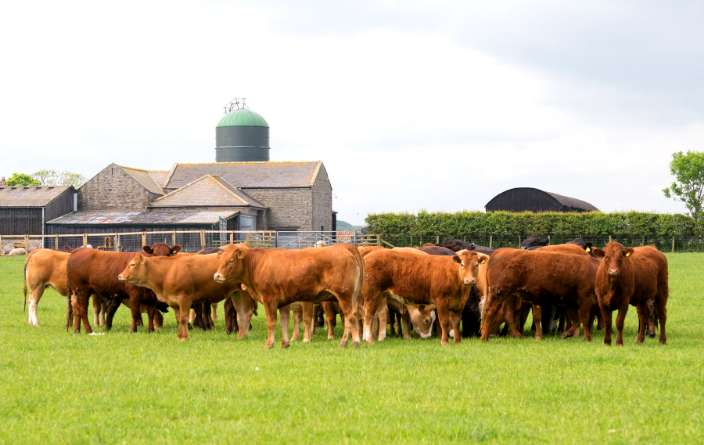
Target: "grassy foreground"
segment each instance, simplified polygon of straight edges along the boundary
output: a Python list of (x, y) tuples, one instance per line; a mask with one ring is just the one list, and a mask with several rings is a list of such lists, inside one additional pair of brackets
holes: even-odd
[(289, 350), (264, 348), (263, 309), (248, 340), (225, 336), (220, 318), (215, 332), (192, 331), (186, 344), (177, 342), (173, 314), (167, 314), (165, 328), (157, 334), (128, 334), (128, 310), (119, 309), (114, 330), (103, 336), (69, 335), (64, 329), (65, 300), (49, 289), (39, 305), (39, 328), (30, 327), (22, 310), (22, 258), (0, 258), (0, 443), (423, 443), (578, 443), (704, 443), (704, 254), (670, 254), (669, 344), (663, 348), (650, 338), (643, 347), (635, 345), (636, 310), (629, 309), (624, 348), (604, 347), (600, 331), (590, 345), (579, 339), (493, 339), (486, 345), (474, 339), (441, 349), (437, 338), (431, 341), (391, 339), (369, 347), (343, 349), (326, 340), (319, 329), (312, 344), (294, 343)]

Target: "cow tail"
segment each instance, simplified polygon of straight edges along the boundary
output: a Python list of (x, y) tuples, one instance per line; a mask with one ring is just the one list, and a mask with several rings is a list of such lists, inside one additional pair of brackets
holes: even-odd
[(356, 246), (350, 246), (350, 250), (353, 255), (358, 271), (358, 277), (355, 283), (355, 287), (353, 293), (353, 308), (359, 308), (361, 301), (361, 295), (364, 277), (364, 264), (363, 259), (358, 250)]
[(24, 297), (23, 312), (26, 312), (27, 294), (27, 269), (28, 263), (31, 257), (31, 253), (29, 256), (28, 254), (24, 265), (23, 286), (23, 293)]

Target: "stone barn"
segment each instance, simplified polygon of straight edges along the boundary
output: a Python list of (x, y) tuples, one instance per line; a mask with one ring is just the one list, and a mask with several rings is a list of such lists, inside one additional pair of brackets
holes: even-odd
[(521, 187), (507, 190), (497, 195), (488, 202), (485, 206), (486, 212), (497, 211), (506, 211), (519, 212), (523, 211), (544, 212), (548, 211), (563, 212), (578, 212), (599, 211), (596, 207), (585, 201), (574, 198), (529, 187)]

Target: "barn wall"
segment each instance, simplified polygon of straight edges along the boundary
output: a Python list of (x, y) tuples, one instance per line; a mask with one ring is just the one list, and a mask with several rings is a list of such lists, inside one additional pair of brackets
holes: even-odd
[(152, 199), (158, 196), (146, 190), (142, 185), (129, 175), (119, 166), (111, 164), (79, 188), (79, 210), (124, 209), (144, 210)]
[(7, 207), (2, 207), (0, 210), (0, 235), (42, 235), (42, 208), (29, 208)]
[(332, 230), (332, 187), (330, 183), (328, 175), (322, 163), (320, 170), (312, 189), (312, 230), (322, 230), (327, 231)]
[(285, 228), (289, 230), (313, 230), (313, 217), (312, 213), (313, 205), (313, 200), (311, 188), (283, 188), (279, 189), (257, 188), (246, 188), (245, 192), (269, 208), (267, 216), (268, 229), (272, 230)]
[(45, 222), (69, 213), (73, 210), (73, 196), (75, 192), (73, 189), (69, 188), (46, 206), (45, 211)]

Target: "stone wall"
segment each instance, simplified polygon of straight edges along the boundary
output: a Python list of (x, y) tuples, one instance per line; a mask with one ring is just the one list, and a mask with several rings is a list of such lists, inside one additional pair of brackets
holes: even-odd
[(159, 196), (149, 192), (144, 187), (128, 174), (119, 166), (111, 164), (79, 188), (79, 210), (126, 209), (144, 210), (152, 199)]
[(245, 192), (269, 208), (267, 216), (268, 229), (310, 230), (313, 230), (312, 219), (313, 198), (310, 188), (268, 189), (263, 189), (245, 188)]
[(312, 230), (321, 230), (328, 231), (332, 230), (332, 189), (326, 169), (321, 163), (320, 171), (312, 189), (312, 207), (313, 211), (312, 222)]

